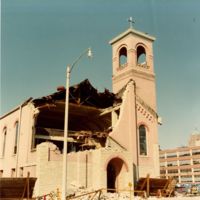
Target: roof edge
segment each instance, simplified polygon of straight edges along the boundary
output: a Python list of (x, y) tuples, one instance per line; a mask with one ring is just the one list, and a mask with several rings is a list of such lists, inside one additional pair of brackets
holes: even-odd
[(1, 116), (0, 115), (0, 120), (4, 118), (14, 112), (18, 110), (19, 109), (21, 108), (19, 107), (24, 107), (26, 105), (31, 101), (34, 99), (31, 97), (29, 98), (19, 105), (11, 110), (7, 112)]
[(111, 44), (111, 45), (119, 40), (129, 34), (135, 34), (143, 37), (152, 41), (155, 41), (156, 39), (156, 38), (150, 35), (149, 35), (146, 33), (141, 32), (136, 30), (132, 28), (127, 29), (125, 32), (124, 32), (120, 34), (111, 40), (110, 39), (109, 44)]

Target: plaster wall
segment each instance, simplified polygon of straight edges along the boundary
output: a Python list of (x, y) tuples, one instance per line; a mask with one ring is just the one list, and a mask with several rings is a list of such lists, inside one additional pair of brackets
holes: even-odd
[[(131, 161), (131, 157), (130, 153), (123, 151), (115, 149), (115, 150), (107, 148), (108, 149), (102, 149), (86, 151), (68, 154), (67, 175), (67, 189), (68, 193), (71, 193), (79, 187), (86, 187), (96, 189), (107, 188), (107, 166), (109, 162), (112, 158), (119, 158), (124, 160), (125, 164), (123, 167), (122, 172), (119, 176), (117, 183), (120, 190), (121, 189), (128, 188), (128, 183), (131, 182), (133, 183), (133, 177)], [(35, 190), (34, 192), (35, 196), (46, 194), (52, 191), (56, 191), (57, 187), (61, 192), (62, 174), (62, 154), (60, 154), (55, 145), (51, 143), (42, 143), (37, 146), (37, 173), (36, 171), (37, 180)], [(57, 154), (60, 159), (54, 160), (49, 159), (55, 157), (50, 154)]]
[[(157, 118), (151, 113), (144, 108), (140, 103), (136, 101), (134, 91), (135, 91), (134, 82), (132, 81), (127, 85), (126, 90), (123, 95), (123, 101), (120, 110), (120, 115), (118, 121), (114, 124), (113, 130), (110, 134), (110, 136), (128, 151), (131, 153), (133, 162), (136, 166), (139, 166), (139, 176), (145, 177), (149, 173), (151, 177), (159, 177), (159, 163), (158, 148), (157, 125)], [(141, 124), (144, 124), (147, 128), (147, 155), (144, 156), (139, 154), (139, 146), (138, 129)]]
[[(1, 123), (0, 128), (1, 133), (3, 133), (4, 127), (7, 130), (6, 135), (5, 152), (2, 157), (3, 142), (4, 138), (3, 139), (3, 135), (4, 134), (0, 134), (0, 156), (1, 154), (0, 161), (0, 170), (3, 170), (3, 177), (10, 177), (11, 175), (16, 176), (26, 176), (28, 171), (30, 172), (30, 176), (35, 176), (36, 172), (35, 173), (36, 163), (35, 165), (36, 156), (35, 152), (31, 150), (31, 142), (33, 118), (33, 109), (31, 103), (21, 107), (20, 106), (7, 115), (2, 117), (0, 123)], [(15, 138), (16, 132), (16, 128), (15, 126), (17, 121), (19, 122), (18, 137), (18, 144), (17, 153), (14, 153)], [(16, 170), (13, 174), (12, 169)]]
[(110, 134), (110, 137), (114, 138), (118, 143), (124, 147), (127, 151), (131, 152), (133, 161), (137, 166), (138, 161), (137, 160), (137, 142), (136, 137), (137, 139), (136, 130), (136, 120), (135, 109), (134, 105), (136, 105), (134, 91), (135, 90), (133, 81), (132, 83), (131, 81), (127, 86), (126, 90), (123, 95), (123, 100), (122, 104), (120, 108), (120, 113), (119, 118), (116, 124), (114, 125), (113, 130)]
[(112, 49), (113, 55), (112, 53), (113, 59), (113, 76), (115, 76), (120, 73), (119, 68), (119, 59), (118, 55), (120, 48), (123, 46), (127, 47), (127, 51), (128, 65), (130, 67), (136, 67), (137, 63), (136, 49), (138, 44), (145, 44), (147, 56), (147, 63), (151, 66), (150, 70), (153, 75), (154, 70), (153, 65), (153, 48), (152, 41), (144, 37), (143, 37), (136, 35), (128, 34), (128, 35), (122, 38), (115, 43), (112, 44)]

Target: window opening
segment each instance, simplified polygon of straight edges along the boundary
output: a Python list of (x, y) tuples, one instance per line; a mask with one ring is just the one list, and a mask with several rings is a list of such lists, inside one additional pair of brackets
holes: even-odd
[(14, 150), (14, 154), (18, 153), (17, 152), (18, 136), (19, 128), (19, 122), (17, 121), (15, 125), (15, 137)]
[(159, 158), (161, 159), (165, 159), (165, 154), (160, 154)]
[(192, 171), (192, 169), (191, 168), (188, 168), (184, 169), (180, 169), (180, 172), (183, 173), (187, 173)]
[(120, 109), (118, 109), (114, 111), (116, 113), (117, 119), (119, 119), (120, 111)]
[(15, 177), (16, 174), (14, 173), (16, 173), (15, 168), (12, 168), (11, 171), (11, 177)]
[(179, 152), (179, 157), (190, 156), (190, 152), (189, 151), (185, 151), (183, 152)]
[(25, 168), (21, 167), (20, 168), (20, 177), (23, 177), (23, 169)]
[(0, 177), (3, 177), (3, 170), (0, 170)]
[(174, 169), (170, 170), (168, 168), (168, 174), (173, 174), (178, 173), (178, 169)]
[(188, 175), (185, 175), (181, 176), (181, 182), (192, 182), (192, 176)]
[(125, 67), (127, 64), (127, 49), (124, 47), (120, 49), (119, 54), (119, 61), (120, 67)]
[(199, 155), (200, 153), (200, 149), (196, 149), (192, 150), (192, 155)]
[(4, 128), (3, 133), (2, 147), (2, 157), (4, 157), (5, 153), (6, 142), (7, 128)]
[(171, 152), (173, 153), (167, 153), (167, 158), (172, 158), (177, 157), (177, 153), (175, 152)]
[(140, 155), (147, 155), (147, 149), (146, 134), (146, 129), (144, 125), (141, 125), (139, 128), (139, 137), (140, 151)]
[(179, 163), (180, 166), (186, 165), (190, 165), (191, 163), (191, 161), (189, 160), (180, 160)]
[(138, 46), (137, 51), (137, 65), (144, 66), (146, 66), (146, 52), (144, 47), (140, 46)]
[(168, 161), (167, 164), (168, 167), (175, 166), (177, 166), (177, 161), (176, 160), (174, 161)]
[(166, 170), (160, 170), (160, 174), (166, 174)]
[(200, 163), (200, 159), (196, 158), (196, 160), (194, 157), (193, 161), (193, 165), (199, 165)]

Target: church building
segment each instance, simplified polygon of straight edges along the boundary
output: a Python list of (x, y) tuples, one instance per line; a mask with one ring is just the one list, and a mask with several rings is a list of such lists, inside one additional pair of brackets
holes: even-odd
[[(112, 48), (112, 67), (113, 71), (112, 82), (113, 91), (98, 92), (90, 83), (87, 79), (76, 85), (70, 87), (69, 92), (69, 106), (67, 166), (67, 175), (66, 177), (68, 193), (75, 187), (83, 187), (96, 189), (105, 188), (111, 191), (116, 191), (128, 188), (129, 183), (135, 184), (139, 177), (144, 177), (148, 174), (152, 177), (159, 177), (159, 155), (158, 132), (158, 117), (156, 105), (156, 87), (153, 58), (153, 44), (155, 38), (145, 33), (136, 30), (131, 27), (110, 41)], [(30, 172), (30, 176), (37, 178), (34, 194), (37, 196), (54, 191), (58, 188), (61, 190), (62, 180), (63, 140), (64, 130), (65, 96), (65, 88), (59, 87), (55, 93), (36, 99), (31, 98), (1, 117), (0, 138), (0, 177), (19, 177), (26, 176), (27, 172)]]

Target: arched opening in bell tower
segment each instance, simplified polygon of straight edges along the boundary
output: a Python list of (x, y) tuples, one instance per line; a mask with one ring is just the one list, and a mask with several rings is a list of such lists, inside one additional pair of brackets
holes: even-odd
[(122, 47), (119, 51), (119, 67), (125, 67), (127, 64), (127, 51), (126, 47)]
[(140, 45), (140, 46), (137, 47), (137, 65), (145, 65), (146, 63), (146, 52), (144, 47)]

